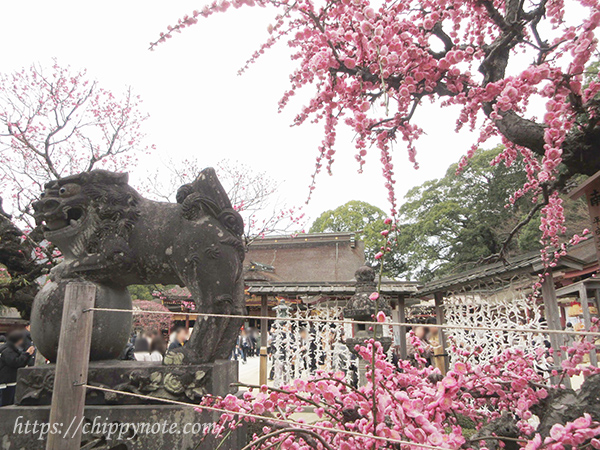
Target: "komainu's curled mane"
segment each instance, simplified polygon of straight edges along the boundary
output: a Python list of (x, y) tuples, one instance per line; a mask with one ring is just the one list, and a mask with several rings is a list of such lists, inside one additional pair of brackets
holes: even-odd
[[(228, 314), (243, 314), (245, 310), (243, 291), (242, 266), (244, 257), (243, 222), (240, 216), (233, 208), (213, 169), (209, 168), (201, 172), (194, 182), (181, 187), (177, 194), (177, 203), (155, 202), (144, 198), (128, 184), (128, 175), (99, 170), (58, 179), (48, 183), (39, 201), (33, 204), (36, 222), (43, 227), (46, 238), (58, 246), (66, 259), (51, 272), (54, 279), (83, 278), (102, 283), (120, 286), (135, 284), (178, 284), (190, 290), (198, 311)], [(187, 362), (194, 363), (228, 357), (236, 338), (241, 321), (230, 319), (199, 318), (187, 349), (183, 353)]]

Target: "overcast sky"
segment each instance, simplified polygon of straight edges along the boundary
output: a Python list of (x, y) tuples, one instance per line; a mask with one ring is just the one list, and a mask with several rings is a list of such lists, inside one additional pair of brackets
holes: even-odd
[[(306, 199), (322, 132), (321, 125), (289, 126), (305, 100), (313, 93), (308, 90), (294, 99), (283, 114), (277, 114), (277, 102), (288, 85), (288, 76), (294, 67), (287, 46), (283, 43), (266, 54), (242, 77), (236, 72), (268, 36), (267, 27), (276, 13), (271, 9), (244, 8), (213, 16), (200, 22), (151, 52), (147, 45), (180, 17), (203, 5), (203, 1), (120, 1), (95, 2), (37, 1), (0, 3), (0, 71), (9, 72), (36, 62), (48, 65), (55, 56), (61, 64), (85, 69), (105, 87), (119, 92), (129, 85), (143, 98), (142, 109), (151, 115), (145, 127), (148, 143), (157, 145), (157, 152), (144, 159), (132, 174), (134, 180), (169, 158), (198, 157), (207, 167), (224, 158), (241, 161), (262, 170), (281, 181), (280, 198), (288, 205), (302, 205)], [(412, 169), (403, 145), (397, 145), (394, 152), (398, 196), (426, 180), (442, 176), (450, 163), (457, 162), (475, 140), (474, 135), (464, 132), (454, 133), (456, 115), (449, 109), (441, 109), (436, 105), (425, 105), (414, 117), (428, 133), (418, 143), (419, 170)], [(313, 220), (322, 212), (354, 199), (363, 200), (389, 210), (378, 155), (374, 149), (368, 156), (364, 174), (358, 175), (351, 132), (339, 132), (334, 176), (321, 175), (311, 202), (304, 210)]]

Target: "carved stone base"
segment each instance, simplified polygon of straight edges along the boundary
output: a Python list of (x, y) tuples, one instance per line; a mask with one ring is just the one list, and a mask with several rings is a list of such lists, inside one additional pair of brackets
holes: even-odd
[[(158, 362), (116, 361), (99, 361), (90, 363), (88, 378), (88, 385), (121, 391), (186, 402), (198, 403), (205, 393), (222, 396), (236, 392), (238, 388), (231, 388), (230, 384), (238, 381), (238, 361), (218, 360), (213, 363), (194, 365), (164, 365)], [(54, 364), (43, 366), (30, 367), (19, 369), (16, 393), (16, 405), (50, 405), (54, 379)], [(88, 389), (86, 399), (87, 405), (96, 405), (159, 404), (159, 400), (153, 401), (96, 390)]]
[[(216, 439), (207, 431), (219, 418), (221, 414), (207, 411), (199, 412), (187, 407), (170, 405), (122, 405), (118, 406), (85, 406), (85, 420), (81, 427), (83, 434), (81, 448), (99, 450), (215, 450), (222, 440)], [(45, 450), (47, 434), (40, 430), (40, 424), (48, 423), (50, 406), (12, 406), (0, 408), (0, 450)], [(246, 445), (246, 429), (243, 427), (233, 431), (219, 448), (221, 450), (238, 450)], [(113, 431), (109, 431), (109, 425), (113, 425)], [(33, 423), (38, 424), (34, 432)], [(140, 433), (133, 432), (136, 428)]]

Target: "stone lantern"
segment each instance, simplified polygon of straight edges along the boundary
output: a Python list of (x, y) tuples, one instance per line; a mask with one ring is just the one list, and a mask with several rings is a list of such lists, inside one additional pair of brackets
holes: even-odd
[[(389, 301), (380, 296), (378, 302), (374, 301), (369, 298), (371, 294), (377, 291), (377, 286), (375, 280), (375, 272), (371, 267), (365, 266), (361, 266), (355, 273), (356, 283), (355, 294), (351, 297), (343, 311), (344, 319), (350, 319), (354, 322), (377, 322), (373, 317), (376, 313), (376, 307), (378, 304), (378, 311), (382, 311), (389, 317), (391, 313)], [(358, 354), (355, 350), (355, 345), (363, 345), (366, 340), (371, 339), (375, 335), (375, 339), (381, 343), (385, 352), (389, 349), (392, 343), (392, 338), (389, 336), (384, 336), (383, 324), (372, 325), (375, 329), (370, 331), (371, 325), (356, 323), (352, 323), (352, 336), (346, 338), (346, 345), (353, 354)], [(358, 366), (359, 372), (359, 383), (365, 383), (365, 374), (367, 362), (359, 356), (359, 362)]]

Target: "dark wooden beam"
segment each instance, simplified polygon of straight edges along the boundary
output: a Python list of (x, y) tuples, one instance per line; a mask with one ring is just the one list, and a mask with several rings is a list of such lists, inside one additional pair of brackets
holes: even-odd
[(267, 376), (268, 356), (267, 352), (268, 340), (268, 295), (261, 295), (261, 337), (260, 360), (260, 364), (259, 381), (260, 385), (267, 385)]
[[(402, 359), (407, 359), (407, 341), (406, 336), (407, 332), (405, 326), (400, 326), (400, 331), (399, 329), (400, 334), (399, 339), (400, 337), (400, 350)], [(404, 295), (398, 295), (398, 302), (397, 306), (398, 312), (398, 319), (400, 323), (406, 323), (405, 299)]]
[[(437, 325), (442, 325), (445, 323), (443, 306), (444, 296), (444, 292), (435, 292), (434, 295), (435, 304), (436, 322)], [(449, 362), (447, 354), (447, 344), (444, 330), (440, 328), (439, 331), (439, 339), (442, 350), (444, 357), (444, 366), (442, 372), (445, 374), (449, 366)]]

